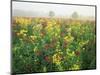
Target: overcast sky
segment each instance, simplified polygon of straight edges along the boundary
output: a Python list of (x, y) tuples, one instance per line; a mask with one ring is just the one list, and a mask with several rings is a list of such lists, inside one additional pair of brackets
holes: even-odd
[(91, 6), (83, 6), (73, 5), (69, 5), (55, 4), (50, 4), (40, 3), (36, 3), (22, 2), (13, 2), (12, 5), (13, 9), (12, 7), (13, 13), (15, 9), (25, 11), (30, 11), (34, 12), (34, 11), (42, 13), (46, 13), (50, 11), (54, 11), (56, 16), (66, 16), (67, 15), (68, 16), (72, 14), (72, 13), (76, 11), (79, 15), (86, 16), (95, 16), (95, 7)]

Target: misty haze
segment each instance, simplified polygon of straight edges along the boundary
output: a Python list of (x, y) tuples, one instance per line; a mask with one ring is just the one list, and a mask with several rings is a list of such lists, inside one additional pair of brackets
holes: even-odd
[(50, 16), (49, 13), (50, 11), (54, 12), (54, 17), (67, 18), (71, 17), (74, 12), (76, 12), (77, 13), (79, 18), (88, 18), (95, 19), (95, 7), (91, 6), (83, 6), (71, 5), (67, 5), (53, 4), (47, 4), (41, 3), (43, 4), (39, 3), (30, 3), (26, 2), (28, 3), (24, 2), (13, 2), (12, 4), (13, 6), (12, 11), (12, 15), (15, 16), (30, 17), (49, 17)]

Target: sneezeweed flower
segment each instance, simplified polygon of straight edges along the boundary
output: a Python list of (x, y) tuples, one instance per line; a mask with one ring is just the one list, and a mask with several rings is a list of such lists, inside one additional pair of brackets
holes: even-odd
[(18, 37), (20, 34), (19, 32), (16, 33)]
[(80, 69), (80, 65), (75, 64), (72, 66), (73, 67), (68, 70), (79, 70)]
[(23, 29), (16, 33), (18, 35), (16, 36), (20, 36), (20, 35), (25, 37), (27, 32), (27, 30)]
[(89, 40), (85, 40), (87, 41), (83, 41), (79, 42), (79, 44), (81, 47), (89, 42)]
[(27, 30), (23, 29), (21, 31), (20, 29), (20, 34), (28, 33), (27, 32)]
[(17, 17), (16, 16), (15, 21), (16, 23), (20, 25), (28, 25), (32, 23), (32, 19), (30, 18)]
[(64, 41), (67, 41), (69, 43), (73, 41), (74, 39), (75, 38), (70, 35), (69, 35), (64, 37)]
[(27, 34), (24, 34), (25, 37)]
[(80, 21), (76, 20), (73, 20), (73, 22), (72, 20), (70, 24), (73, 25), (81, 25)]
[(31, 35), (30, 37), (33, 41), (37, 39), (37, 36)]
[(48, 31), (49, 31), (53, 30), (53, 26), (52, 22), (49, 21), (47, 24), (46, 28), (44, 28)]
[(48, 21), (47, 24), (50, 28), (52, 26), (52, 22), (50, 21)]
[(70, 50), (68, 47), (66, 50), (67, 55), (70, 57), (71, 57), (75, 56), (75, 52)]
[(56, 49), (55, 51), (58, 53), (62, 54), (61, 50), (57, 48)]
[(61, 62), (62, 58), (62, 53), (60, 52), (56, 53), (53, 55), (53, 63), (57, 64), (58, 66)]
[(36, 24), (38, 25), (35, 25), (31, 28), (34, 30), (39, 31), (43, 28), (41, 24)]

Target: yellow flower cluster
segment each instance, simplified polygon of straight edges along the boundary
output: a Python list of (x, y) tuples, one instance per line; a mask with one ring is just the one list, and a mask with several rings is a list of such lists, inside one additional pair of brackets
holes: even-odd
[(72, 25), (81, 25), (80, 21), (79, 20), (75, 20), (70, 23)]
[(38, 37), (36, 36), (31, 35), (30, 37), (33, 41)]
[(21, 29), (19, 33), (17, 33), (18, 37), (19, 35), (23, 35), (26, 36), (27, 30), (23, 29), (22, 30)]
[(80, 68), (80, 66), (76, 64), (75, 64), (72, 66), (73, 67), (68, 70), (79, 70)]
[(23, 29), (20, 31), (20, 34), (26, 33), (28, 31)]
[(62, 52), (57, 52), (59, 53), (55, 53), (53, 56), (53, 63), (57, 64), (58, 66), (61, 62), (62, 56)]
[[(60, 29), (60, 25), (56, 23), (58, 22), (55, 20), (49, 20), (48, 19), (47, 24), (46, 28), (45, 28), (50, 35), (53, 36), (59, 37)], [(54, 29), (55, 29), (55, 30), (54, 31)]]
[(64, 40), (67, 41), (69, 43), (73, 41), (74, 39), (75, 38), (70, 35), (66, 36), (65, 35)]
[(46, 30), (51, 31), (53, 27), (51, 26), (53, 26), (52, 22), (48, 21), (47, 24)]
[(17, 23), (21, 25), (28, 25), (32, 23), (32, 19), (30, 18), (17, 17), (15, 19), (16, 23)]
[(79, 44), (81, 47), (89, 42), (89, 40), (85, 41), (83, 41), (79, 42)]

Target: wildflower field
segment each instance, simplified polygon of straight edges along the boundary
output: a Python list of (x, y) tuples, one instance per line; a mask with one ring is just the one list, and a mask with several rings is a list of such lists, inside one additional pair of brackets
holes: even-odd
[(12, 72), (15, 73), (29, 73), (46, 72), (65, 71), (74, 70), (78, 70), (95, 69), (96, 67), (96, 28), (95, 21), (93, 20), (81, 20), (56, 18), (52, 18), (36, 17), (31, 18), (29, 17), (13, 17), (12, 26)]

